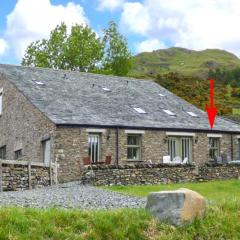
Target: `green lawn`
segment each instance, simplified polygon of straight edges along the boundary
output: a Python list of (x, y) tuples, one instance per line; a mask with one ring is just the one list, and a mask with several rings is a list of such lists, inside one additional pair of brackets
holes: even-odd
[(228, 180), (224, 181), (216, 181), (197, 183), (188, 183), (168, 184), (140, 186), (119, 186), (103, 187), (108, 190), (120, 192), (126, 194), (138, 196), (147, 196), (149, 192), (159, 191), (164, 190), (172, 190), (177, 189), (182, 187), (197, 191), (198, 192), (207, 198), (211, 200), (221, 201), (222, 200), (230, 198), (231, 199), (235, 198), (240, 199), (240, 180)]
[(224, 181), (203, 183), (185, 184), (178, 184), (151, 186), (142, 186), (110, 187), (107, 189), (140, 196), (146, 196), (148, 192), (166, 189), (175, 189), (181, 187), (187, 187), (198, 191), (208, 198), (212, 200), (207, 210), (207, 213), (204, 219), (196, 221), (190, 225), (182, 227), (176, 228), (154, 220), (144, 209), (127, 209), (88, 211), (74, 209), (72, 210), (48, 209), (44, 210), (23, 208), (0, 208), (0, 239), (17, 240), (15, 239), (25, 240), (29, 239), (34, 240), (64, 240), (62, 239), (71, 240), (81, 239), (92, 240), (154, 240), (197, 240), (240, 239), (240, 192), (239, 194), (240, 181), (233, 180), (231, 181)]

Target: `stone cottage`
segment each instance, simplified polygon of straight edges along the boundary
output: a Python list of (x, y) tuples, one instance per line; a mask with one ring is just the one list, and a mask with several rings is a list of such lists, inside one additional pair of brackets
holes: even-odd
[(4, 65), (0, 65), (0, 158), (11, 160), (21, 160), (44, 163), (48, 165), (54, 162), (58, 164), (58, 178), (59, 182), (76, 180), (80, 178), (82, 169), (87, 160), (91, 160), (87, 164), (129, 164), (143, 162), (160, 163), (164, 160), (193, 163), (200, 165), (210, 160), (217, 160), (221, 157), (226, 161), (240, 159), (240, 125), (217, 116), (214, 129), (210, 130), (206, 113), (173, 94), (150, 80), (138, 80), (127, 78), (49, 69)]

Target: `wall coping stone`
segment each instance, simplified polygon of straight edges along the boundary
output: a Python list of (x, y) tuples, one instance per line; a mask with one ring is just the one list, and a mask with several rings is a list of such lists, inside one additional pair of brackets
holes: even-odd
[(120, 185), (165, 184), (169, 183), (190, 182), (197, 182), (209, 181), (218, 179), (240, 179), (240, 164), (207, 164), (201, 166), (187, 165), (151, 164), (137, 164), (135, 165), (121, 165), (117, 166), (115, 165), (89, 166), (83, 169), (81, 180), (83, 184), (102, 185)]
[(94, 165), (84, 166), (84, 170), (97, 170), (114, 169), (136, 169), (149, 168), (147, 169), (156, 168), (191, 168), (189, 169), (195, 168), (195, 165), (191, 164), (184, 164), (186, 165), (178, 164), (166, 164), (160, 163), (156, 164), (142, 163), (138, 163), (140, 164), (122, 165)]
[[(29, 162), (28, 161), (20, 160), (1, 160), (0, 158), (0, 162), (5, 165), (21, 165), (25, 166), (29, 164)], [(44, 163), (38, 162), (30, 162), (31, 166), (44, 167), (49, 167), (49, 165)]]

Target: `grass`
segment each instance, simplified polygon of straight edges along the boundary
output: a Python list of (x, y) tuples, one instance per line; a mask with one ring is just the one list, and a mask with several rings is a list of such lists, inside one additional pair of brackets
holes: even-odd
[(52, 209), (44, 210), (21, 208), (9, 208), (5, 209), (3, 207), (0, 211), (0, 239), (19, 239), (23, 240), (30, 239), (36, 240), (41, 239), (54, 239), (58, 240), (67, 239), (89, 239), (96, 240), (103, 239), (110, 240), (117, 239), (115, 240), (128, 239), (146, 239), (144, 232), (148, 230), (151, 218), (143, 209), (137, 210), (130, 210), (124, 209), (112, 211), (101, 210), (101, 211), (62, 210)]
[(240, 109), (238, 108), (233, 108), (232, 112), (233, 110), (232, 114), (233, 112), (233, 115), (240, 115)]
[(164, 240), (178, 240), (229, 239), (240, 239), (240, 206), (239, 201), (233, 201), (211, 206), (208, 210), (206, 217), (202, 220), (197, 220), (190, 225), (182, 227), (176, 228), (166, 224), (158, 222), (154, 219), (142, 209), (124, 209), (105, 211), (107, 210), (95, 211), (65, 210), (54, 209), (42, 210), (22, 208), (14, 208), (0, 209), (0, 239), (13, 240), (13, 239), (24, 240), (31, 239), (35, 240), (46, 239), (61, 240), (65, 239), (72, 240), (80, 239), (99, 240), (126, 240), (145, 240), (149, 239)]
[(88, 240), (126, 240), (149, 240), (191, 240), (240, 239), (240, 192), (239, 194), (240, 181), (235, 180), (223, 181), (202, 183), (161, 185), (151, 186), (144, 186), (108, 187), (107, 189), (138, 196), (146, 196), (149, 192), (168, 189), (175, 189), (181, 187), (187, 187), (196, 190), (211, 200), (213, 200), (209, 206), (205, 218), (201, 220), (196, 220), (190, 225), (177, 228), (171, 226), (155, 220), (143, 209), (96, 210), (87, 211), (72, 209), (74, 210), (47, 209), (43, 210), (39, 209), (19, 208), (0, 208), (0, 239), (19, 240), (24, 240), (28, 239), (37, 240), (43, 239), (60, 240), (66, 239), (71, 240), (79, 239)]
[(181, 73), (185, 75), (198, 75), (206, 77), (210, 67), (207, 63), (213, 62), (219, 67), (228, 69), (232, 69), (235, 67), (240, 66), (240, 62), (238, 58), (232, 54), (228, 52), (222, 50), (212, 49), (208, 49), (201, 51), (191, 51), (191, 52), (186, 49), (176, 48), (171, 48), (169, 49), (159, 50), (154, 52), (142, 53), (139, 54), (134, 57), (134, 63), (132, 71), (131, 70), (130, 75), (135, 76), (140, 76), (149, 75), (149, 72), (152, 72), (154, 76), (158, 73), (177, 72)]
[(152, 185), (138, 186), (117, 186), (105, 187), (105, 190), (106, 189), (119, 192), (126, 194), (138, 196), (142, 197), (147, 196), (149, 192), (159, 191), (166, 190), (172, 190), (177, 189), (182, 187), (191, 189), (198, 192), (207, 198), (211, 200), (221, 201), (224, 200), (231, 198), (231, 199), (236, 198), (240, 199), (240, 180), (227, 180), (225, 181), (216, 181), (197, 183), (191, 183), (169, 184)]

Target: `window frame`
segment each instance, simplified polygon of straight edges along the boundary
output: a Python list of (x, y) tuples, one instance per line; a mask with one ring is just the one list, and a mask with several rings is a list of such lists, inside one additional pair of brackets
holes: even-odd
[[(168, 154), (170, 157), (170, 161), (174, 161), (172, 160), (176, 157), (180, 157), (182, 162), (183, 162), (186, 156), (188, 159), (188, 163), (190, 163), (192, 162), (193, 152), (193, 138), (190, 136), (169, 136), (168, 139), (167, 143), (168, 145)], [(185, 144), (184, 146), (184, 142), (185, 140)], [(172, 153), (173, 150), (173, 155)], [(187, 156), (186, 154), (187, 152)]]
[[(41, 145), (42, 159), (43, 163), (50, 164), (51, 160), (51, 138), (46, 138), (48, 139), (45, 139), (41, 141)], [(45, 156), (46, 144), (48, 141), (50, 145), (49, 146), (49, 152), (50, 150), (49, 155), (49, 162), (46, 162)]]
[[(101, 161), (101, 133), (91, 133), (91, 131), (88, 135), (88, 154), (92, 163), (96, 163), (100, 161)], [(98, 145), (96, 145), (98, 146), (97, 151), (97, 156), (96, 153), (96, 149), (93, 148), (97, 148), (95, 147), (97, 146), (91, 147), (93, 146), (91, 143), (91, 139), (93, 139), (96, 138), (97, 140)], [(92, 155), (92, 150), (93, 149), (94, 149), (93, 151), (94, 151), (94, 155)]]
[[(142, 135), (140, 134), (128, 134), (127, 137), (127, 160), (130, 161), (141, 161), (142, 159), (142, 155), (141, 151), (142, 145)], [(138, 158), (134, 159), (135, 158), (129, 158), (129, 154), (128, 153), (130, 149), (137, 149), (139, 151), (137, 155), (138, 155)], [(137, 144), (129, 144), (128, 138), (130, 137), (137, 137)]]
[[(2, 160), (6, 160), (6, 145), (4, 145), (0, 147), (0, 159)], [(2, 152), (3, 149), (5, 151), (4, 155), (5, 156), (1, 158)]]
[[(209, 153), (209, 158), (213, 160), (217, 160), (213, 157), (215, 156), (217, 157), (221, 156), (220, 155), (220, 145), (221, 147), (220, 138), (218, 137), (209, 137), (208, 142), (209, 151), (208, 155)], [(211, 146), (211, 141), (215, 141), (217, 142), (217, 146)], [(217, 156), (214, 154), (215, 151), (217, 151)], [(211, 151), (213, 151), (213, 156), (214, 155), (212, 158), (211, 154), (212, 156)]]
[[(22, 149), (18, 149), (14, 151), (14, 159), (17, 160), (21, 160), (23, 156)], [(20, 154), (19, 155), (19, 153), (20, 153)]]

